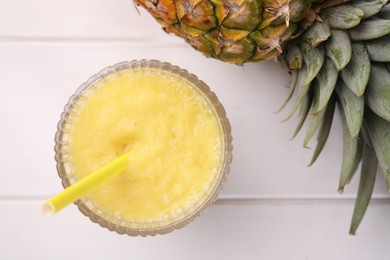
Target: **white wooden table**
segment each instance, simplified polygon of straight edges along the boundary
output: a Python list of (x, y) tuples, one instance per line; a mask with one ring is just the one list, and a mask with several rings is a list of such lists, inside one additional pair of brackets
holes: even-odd
[[(356, 237), (348, 235), (348, 231), (359, 177), (355, 177), (343, 194), (336, 193), (341, 162), (342, 142), (340, 120), (336, 116), (330, 139), (318, 162), (313, 167), (307, 167), (313, 150), (302, 148), (303, 133), (293, 141), (289, 141), (297, 120), (281, 124), (288, 113), (274, 114), (287, 93), (285, 86), (289, 77), (276, 63), (250, 64), (240, 67), (205, 58), (179, 39), (163, 33), (156, 22), (143, 10), (138, 14), (131, 0), (88, 0), (78, 1), (20, 0), (14, 1), (0, 0), (0, 228), (0, 259), (252, 259), (389, 259), (390, 227), (390, 200), (379, 174), (373, 200)], [(40, 202), (62, 189), (55, 167), (53, 147), (57, 121), (68, 98), (83, 81), (104, 67), (121, 61), (143, 58), (167, 61), (187, 69), (209, 84), (224, 105), (232, 124), (234, 140), (234, 160), (231, 174), (218, 201), (201, 218), (182, 229), (167, 235), (145, 238), (122, 236), (108, 231), (91, 222), (72, 205), (53, 218), (45, 218), (40, 211)]]

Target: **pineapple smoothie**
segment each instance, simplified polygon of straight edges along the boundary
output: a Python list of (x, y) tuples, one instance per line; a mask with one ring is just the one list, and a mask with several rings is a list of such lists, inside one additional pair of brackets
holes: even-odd
[(126, 171), (114, 177), (92, 191), (83, 199), (95, 213), (110, 221), (119, 219), (118, 223), (134, 229), (154, 229), (169, 225), (186, 218), (202, 206), (214, 190), (226, 161), (225, 154), (225, 139), (223, 126), (217, 112), (203, 92), (187, 79), (170, 71), (149, 67), (145, 68), (130, 68), (110, 75), (96, 82), (83, 93), (75, 103), (65, 124), (65, 129), (68, 129), (68, 145), (64, 145), (62, 153), (69, 155), (69, 167), (76, 182), (124, 153), (130, 153), (130, 166)]

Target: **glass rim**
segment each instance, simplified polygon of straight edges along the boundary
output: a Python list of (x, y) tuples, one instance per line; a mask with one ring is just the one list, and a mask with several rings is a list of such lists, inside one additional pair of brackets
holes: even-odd
[(69, 99), (60, 117), (57, 127), (57, 131), (55, 135), (55, 156), (57, 172), (61, 180), (63, 188), (65, 188), (71, 185), (63, 161), (65, 157), (63, 153), (63, 142), (64, 130), (69, 116), (74, 106), (82, 95), (86, 91), (96, 83), (104, 79), (110, 75), (124, 70), (138, 68), (155, 68), (171, 72), (188, 80), (199, 90), (203, 93), (215, 110), (222, 128), (224, 147), (223, 161), (220, 172), (218, 172), (217, 180), (210, 193), (198, 207), (183, 218), (179, 220), (163, 226), (152, 228), (133, 228), (111, 222), (97, 214), (84, 203), (81, 199), (75, 202), (79, 210), (93, 222), (97, 223), (102, 227), (121, 234), (126, 234), (132, 236), (151, 236), (168, 233), (185, 226), (196, 219), (208, 209), (217, 198), (230, 171), (230, 167), (233, 158), (232, 149), (233, 151), (231, 128), (230, 123), (226, 115), (226, 111), (217, 97), (211, 90), (208, 85), (201, 80), (195, 75), (186, 70), (167, 62), (162, 62), (158, 60), (148, 60), (142, 59), (122, 62), (106, 67), (92, 76), (85, 82), (79, 86), (75, 92)]

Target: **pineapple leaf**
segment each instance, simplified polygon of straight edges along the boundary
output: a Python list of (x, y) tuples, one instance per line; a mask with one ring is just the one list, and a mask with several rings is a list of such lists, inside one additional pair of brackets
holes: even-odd
[(324, 109), (328, 102), (334, 90), (337, 80), (338, 76), (338, 72), (333, 62), (328, 58), (326, 58), (323, 66), (317, 76), (318, 84), (315, 89), (314, 93), (313, 102), (313, 115)]
[(324, 60), (325, 52), (322, 46), (321, 45), (315, 48), (311, 48), (309, 44), (305, 43), (301, 44), (302, 55), (303, 53), (303, 58), (307, 67), (307, 79), (305, 83), (305, 84), (309, 84), (316, 76), (320, 70), (323, 64)]
[(372, 19), (366, 20), (362, 22), (357, 26), (353, 28), (349, 31), (352, 41), (363, 41), (375, 39), (388, 34), (390, 33), (390, 20), (386, 20), (378, 18), (374, 18), (376, 19)]
[(383, 7), (382, 10), (378, 13), (378, 17), (380, 17), (380, 18), (389, 20), (390, 18), (390, 5), (387, 5)]
[(381, 116), (384, 120), (390, 121), (390, 73), (383, 64), (379, 64), (373, 63), (372, 66), (371, 76), (369, 82), (369, 86), (366, 91), (365, 100), (367, 104), (377, 115)]
[(360, 162), (362, 160), (363, 148), (365, 142), (363, 137), (360, 137), (358, 140), (358, 146), (357, 151), (353, 164), (351, 168), (351, 173), (348, 180), (347, 179), (347, 184), (350, 182), (356, 172)]
[(377, 158), (385, 180), (388, 189), (390, 192), (390, 122), (387, 121), (378, 116), (369, 109), (366, 109), (365, 124), (368, 130), (371, 141), (374, 148), (375, 152)]
[(338, 81), (336, 85), (336, 92), (338, 96), (342, 106), (344, 112), (347, 125), (351, 136), (355, 138), (357, 137), (360, 131), (362, 124), (363, 120), (364, 108), (364, 97), (357, 97), (342, 81)]
[(364, 144), (366, 144), (370, 147), (373, 148), (373, 145), (371, 140), (370, 137), (366, 124), (366, 120), (364, 120), (361, 130), (361, 135), (364, 141)]
[(343, 124), (343, 150), (342, 163), (339, 182), (339, 186), (338, 191), (343, 192), (345, 186), (352, 178), (360, 161), (360, 149), (363, 147), (358, 143), (362, 143), (359, 137), (352, 137), (347, 126), (346, 121), (345, 115), (341, 106), (339, 110), (340, 112)]
[(319, 112), (320, 113), (315, 114), (311, 113), (309, 116), (309, 121), (306, 128), (306, 134), (304, 140), (304, 147), (307, 148), (309, 147), (307, 145), (317, 130), (324, 116), (325, 112), (326, 109), (324, 109)]
[(291, 77), (289, 87), (289, 91), (286, 99), (282, 105), (277, 111), (276, 113), (278, 113), (282, 111), (290, 100), (294, 92), (296, 85), (298, 77), (298, 70), (292, 70), (291, 73), (292, 76)]
[(349, 36), (347, 32), (343, 30), (331, 30), (331, 36), (325, 44), (327, 56), (333, 61), (338, 71), (340, 71), (348, 64), (351, 59), (352, 53), (352, 47), (351, 42)]
[(355, 235), (357, 229), (363, 218), (369, 204), (372, 194), (375, 182), (377, 167), (378, 163), (374, 151), (365, 143), (363, 150), (362, 164), (360, 180), (358, 191), (357, 199), (356, 199), (350, 230), (350, 234)]
[(352, 57), (349, 63), (341, 72), (341, 77), (346, 85), (358, 96), (362, 96), (363, 95), (369, 79), (370, 77), (370, 62), (368, 53), (363, 44), (359, 43), (352, 43)]
[(362, 10), (363, 10), (364, 14), (363, 19), (365, 19), (374, 15), (378, 13), (382, 8), (387, 1), (381, 0), (358, 0), (351, 3), (352, 5), (353, 6)]
[(326, 7), (331, 7), (336, 5), (340, 5), (347, 2), (349, 2), (352, 0), (326, 0), (328, 1), (323, 1), (321, 4), (321, 9), (328, 8)]
[(325, 114), (324, 114), (320, 129), (319, 130), (317, 139), (318, 141), (313, 156), (309, 165), (309, 166), (313, 165), (322, 151), (327, 141), (330, 131), (332, 124), (334, 114), (335, 106), (335, 100), (334, 96), (332, 97), (331, 97), (326, 108)]
[(292, 46), (287, 50), (285, 60), (290, 70), (300, 69), (302, 67), (303, 59), (301, 50), (296, 46)]
[(368, 51), (369, 55), (371, 61), (386, 62), (390, 62), (390, 35), (385, 36), (378, 39), (372, 40), (365, 43), (367, 51)]
[(292, 137), (291, 136), (291, 140), (294, 139), (301, 129), (307, 117), (310, 107), (311, 100), (311, 96), (312, 95), (309, 94), (305, 95), (301, 105), (300, 112), (300, 118), (298, 124)]
[(337, 6), (324, 9), (320, 12), (320, 16), (331, 28), (336, 29), (349, 29), (354, 27), (359, 24), (361, 20), (365, 13), (359, 8), (354, 7), (350, 5), (340, 5), (342, 6)]
[(293, 106), (287, 118), (281, 122), (284, 122), (290, 119), (295, 113), (299, 107), (302, 103), (305, 97), (306, 97), (310, 87), (310, 84), (306, 84), (303, 82), (306, 82), (307, 78), (306, 66), (304, 64), (300, 70), (299, 70), (298, 74), (298, 78), (295, 87), (296, 89), (298, 86), (298, 90), (297, 97)]
[(326, 23), (318, 21), (314, 21), (316, 22), (304, 33), (302, 37), (304, 41), (305, 41), (309, 44), (311, 48), (315, 48), (316, 47), (321, 43), (327, 40), (330, 36), (331, 35), (330, 28)]

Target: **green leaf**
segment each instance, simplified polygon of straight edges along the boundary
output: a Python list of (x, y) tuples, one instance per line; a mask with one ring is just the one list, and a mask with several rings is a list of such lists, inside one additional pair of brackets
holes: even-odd
[[(332, 7), (336, 5), (340, 5), (347, 2), (349, 2), (352, 0), (328, 0), (324, 1), (318, 1), (319, 2), (323, 2), (320, 5), (322, 10), (323, 9), (328, 7)], [(315, 2), (316, 2), (316, 1), (312, 1)]]
[(316, 47), (321, 43), (325, 41), (329, 38), (331, 34), (329, 26), (326, 23), (318, 21), (315, 21), (313, 25), (307, 29), (307, 31), (303, 34), (302, 38), (309, 44), (311, 48), (315, 48)]
[(378, 163), (374, 152), (368, 145), (364, 145), (363, 152), (362, 164), (360, 181), (359, 186), (357, 198), (355, 204), (351, 225), (350, 230), (350, 234), (355, 235), (356, 231), (362, 220), (364, 216), (368, 206), (371, 199), (372, 194), (375, 182), (377, 167)]
[(386, 35), (386, 36), (373, 40), (365, 42), (366, 48), (368, 52), (371, 61), (386, 62), (390, 62), (390, 35)]
[(310, 93), (306, 95), (305, 96), (302, 102), (300, 112), (300, 119), (293, 135), (291, 139), (294, 139), (301, 129), (307, 117), (309, 110), (311, 102), (311, 97)]
[(348, 64), (351, 59), (352, 53), (352, 47), (351, 42), (349, 36), (347, 32), (342, 30), (331, 30), (331, 36), (327, 42), (325, 43), (326, 51), (327, 56), (333, 61), (338, 71), (340, 71)]
[(390, 33), (390, 20), (386, 20), (378, 18), (374, 18), (372, 19), (366, 20), (362, 22), (357, 26), (349, 31), (352, 41), (363, 41), (375, 39), (388, 34)]
[(337, 6), (324, 9), (320, 12), (320, 16), (331, 28), (336, 29), (349, 29), (354, 27), (359, 24), (364, 15), (364, 13), (361, 9), (354, 7), (350, 5), (340, 5), (342, 6)]
[(311, 113), (309, 116), (309, 121), (306, 128), (306, 134), (304, 139), (304, 143), (303, 143), (305, 148), (308, 148), (308, 146), (307, 146), (309, 142), (317, 130), (323, 118), (325, 113), (325, 109), (323, 109), (323, 110), (316, 114)]
[(362, 149), (361, 145), (359, 146), (359, 143), (362, 143), (358, 137), (352, 137), (347, 126), (346, 121), (345, 115), (342, 108), (339, 109), (341, 115), (343, 128), (343, 148), (342, 165), (340, 175), (338, 192), (343, 192), (345, 186), (352, 178), (356, 170), (356, 168), (360, 160), (360, 153), (359, 148)]
[(332, 97), (331, 97), (326, 108), (319, 131), (317, 139), (317, 143), (313, 156), (309, 165), (309, 166), (313, 165), (315, 161), (316, 161), (323, 149), (327, 141), (330, 131), (333, 119), (335, 107), (335, 100), (334, 96)]
[(298, 77), (295, 88), (298, 88), (298, 92), (297, 95), (296, 100), (287, 118), (281, 122), (284, 122), (290, 119), (295, 113), (302, 103), (307, 94), (310, 87), (310, 84), (305, 84), (305, 83), (307, 79), (307, 74), (306, 67), (305, 65), (299, 70), (298, 75)]
[(326, 58), (323, 66), (317, 76), (318, 86), (317, 84), (314, 91), (313, 104), (313, 114), (317, 114), (317, 113), (325, 108), (334, 90), (337, 80), (338, 76), (338, 72), (333, 62), (328, 58)]
[(286, 55), (285, 60), (287, 64), (289, 69), (292, 70), (300, 69), (302, 67), (303, 59), (301, 51), (296, 45), (292, 46), (286, 50)]
[(387, 1), (381, 0), (359, 0), (351, 2), (351, 5), (362, 10), (363, 10), (364, 14), (363, 19), (365, 19), (374, 15), (378, 13), (382, 8)]
[(358, 97), (363, 95), (369, 79), (370, 77), (370, 62), (368, 53), (363, 44), (359, 43), (352, 43), (352, 56), (351, 60), (347, 66), (341, 71), (341, 77), (345, 83)]
[(359, 134), (362, 124), (363, 120), (364, 108), (364, 97), (357, 97), (342, 81), (338, 81), (336, 85), (336, 91), (342, 106), (345, 116), (347, 125), (350, 133), (352, 137), (356, 138)]
[(384, 120), (390, 121), (390, 73), (383, 64), (373, 63), (371, 71), (371, 75), (368, 86), (365, 96), (365, 100), (367, 104), (377, 115), (381, 116)]
[(363, 125), (361, 129), (361, 136), (364, 141), (364, 143), (368, 145), (369, 147), (373, 148), (373, 144), (372, 144), (370, 136), (368, 130), (366, 126), (366, 122), (365, 121), (367, 120), (364, 120)]
[(296, 85), (298, 77), (298, 70), (292, 70), (291, 73), (291, 77), (289, 87), (289, 91), (286, 99), (280, 108), (278, 109), (277, 113), (278, 113), (284, 109), (287, 104), (290, 100), (294, 92)]
[(390, 5), (385, 5), (387, 6), (384, 6), (378, 14), (378, 18), (379, 16), (380, 18), (389, 20), (390, 18)]
[(303, 58), (307, 67), (307, 79), (305, 83), (305, 84), (309, 84), (316, 76), (320, 70), (323, 64), (324, 60), (325, 53), (323, 48), (321, 45), (315, 48), (311, 48), (309, 44), (305, 43), (301, 44), (302, 55), (303, 53)]
[(362, 158), (363, 151), (363, 147), (365, 143), (365, 140), (361, 135), (358, 139), (358, 144), (357, 153), (354, 160), (351, 170), (351, 173), (349, 179), (348, 178), (347, 184), (349, 183), (356, 172), (360, 162)]
[(390, 192), (390, 122), (387, 121), (378, 116), (369, 109), (366, 109), (365, 124), (368, 130), (371, 141), (374, 148), (375, 152), (377, 158), (385, 180), (388, 189)]

